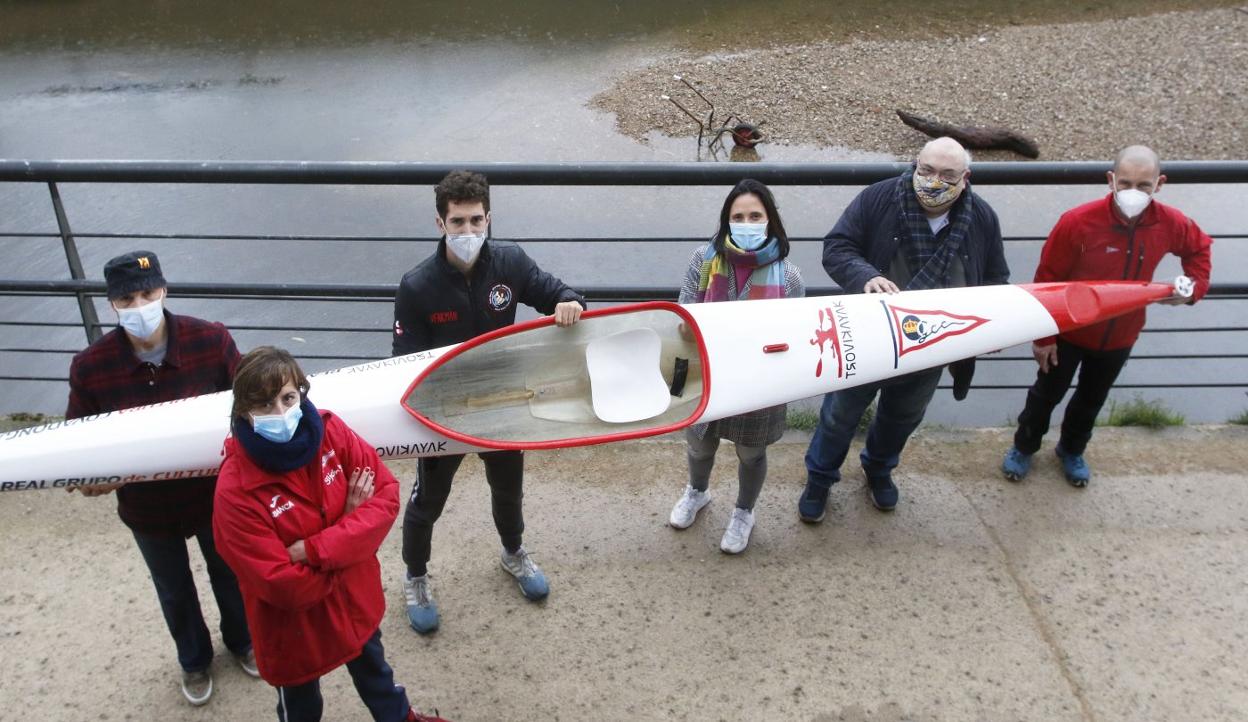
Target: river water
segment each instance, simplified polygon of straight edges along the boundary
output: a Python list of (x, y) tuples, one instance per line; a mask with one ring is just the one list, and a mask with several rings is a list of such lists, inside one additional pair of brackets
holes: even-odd
[[(0, 158), (502, 161), (694, 160), (694, 141), (653, 135), (643, 144), (616, 133), (612, 117), (587, 105), (621, 71), (651, 62), (674, 48), (721, 52), (819, 38), (891, 38), (962, 32), (988, 24), (1089, 20), (1155, 10), (1227, 5), (1213, 2), (1104, 2), (1078, 8), (1064, 2), (941, 4), (899, 0), (885, 3), (747, 2), (382, 2), (368, 5), (294, 2), (214, 2), (0, 2)], [(430, 188), (81, 185), (63, 187), (69, 220), (78, 233), (435, 235)], [(98, 278), (105, 259), (140, 245), (159, 253), (171, 281), (393, 282), (431, 249), (427, 242), (328, 244), (82, 239), (79, 244), (89, 277)], [(495, 236), (514, 238), (615, 236), (700, 237), (710, 232), (725, 188), (499, 188), (494, 193)], [(679, 244), (561, 245), (531, 243), (526, 246), (542, 265), (574, 285), (677, 284), (691, 248)], [(56, 230), (45, 187), (0, 183), (0, 278), (67, 278), (59, 242), (3, 237), (3, 233)], [(239, 326), (284, 323), (388, 329), (391, 309), (376, 304), (285, 304), (259, 301), (209, 302), (175, 298), (172, 308)], [(985, 187), (980, 190), (999, 212), (1006, 234), (1043, 236), (1061, 210), (1102, 193), (1100, 187), (1034, 188)], [(1171, 185), (1162, 197), (1184, 209), (1211, 233), (1243, 233), (1248, 224), (1242, 189)], [(828, 230), (857, 188), (778, 188), (786, 224), (794, 236), (817, 238)], [(272, 342), (306, 354), (387, 354), (386, 335), (239, 333), (241, 347)], [(941, 392), (928, 420), (949, 424), (1000, 424), (1021, 406), (1022, 392), (981, 391), (956, 406)], [(1222, 421), (1248, 407), (1240, 390), (1145, 391), (1198, 421)], [(1143, 360), (1131, 364), (1123, 382), (1158, 383), (1186, 373), (1210, 380), (1248, 381), (1242, 362), (1165, 363)], [(1232, 301), (1152, 312), (1154, 327), (1242, 325), (1245, 302)], [(0, 382), (0, 411), (60, 412), (64, 404), (63, 384)], [(1138, 352), (1245, 351), (1244, 334), (1151, 334)], [(81, 331), (0, 327), (0, 347), (77, 348), (83, 344)], [(844, 148), (763, 145), (763, 161), (879, 160), (887, 157)], [(60, 299), (5, 299), (0, 320), (76, 319), (74, 304)], [(70, 356), (0, 353), (2, 374), (64, 375)], [(981, 363), (980, 383), (1018, 383), (1034, 373), (1031, 362)], [(816, 242), (798, 244), (794, 257), (811, 285), (827, 285)], [(1008, 250), (1015, 281), (1030, 280), (1040, 244), (1015, 242)], [(1242, 252), (1218, 255), (1214, 281), (1244, 283)], [(311, 360), (313, 370), (341, 364)], [(1178, 272), (1172, 263), (1158, 277)]]

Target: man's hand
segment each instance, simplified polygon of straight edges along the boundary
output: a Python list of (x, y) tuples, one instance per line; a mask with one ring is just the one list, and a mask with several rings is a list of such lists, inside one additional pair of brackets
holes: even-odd
[(1032, 348), (1033, 356), (1039, 365), (1041, 372), (1047, 373), (1058, 365), (1058, 360), (1057, 347), (1056, 343), (1046, 345), (1042, 345), (1033, 342)]
[(349, 481), (344, 515), (349, 513), (372, 497), (374, 493), (373, 481), (375, 477), (375, 472), (366, 466), (364, 469), (356, 468)]
[(287, 548), (290, 559), (292, 563), (306, 563), (307, 559), (304, 540), (298, 540)]
[(565, 301), (556, 305), (554, 315), (556, 324), (560, 327), (568, 327), (578, 322), (583, 310), (582, 306), (577, 301)]
[(81, 493), (84, 497), (92, 497), (108, 495), (125, 484), (120, 483), (102, 484), (89, 486), (69, 487), (65, 490), (70, 493), (77, 491)]
[(864, 287), (864, 293), (885, 293), (892, 294), (900, 292), (900, 288), (894, 283), (883, 276), (877, 276), (867, 281)]

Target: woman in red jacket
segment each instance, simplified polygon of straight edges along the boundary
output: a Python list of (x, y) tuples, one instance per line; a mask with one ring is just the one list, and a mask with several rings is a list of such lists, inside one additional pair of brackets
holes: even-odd
[(261, 678), (278, 688), (278, 717), (284, 722), (321, 719), (320, 677), (345, 663), (360, 695), (375, 720), (437, 720), (414, 712), (385, 659), (379, 629), (385, 606), (376, 552), (398, 515), (398, 484), (371, 447), (332, 413), (317, 410), (307, 398), (309, 382), (289, 352), (271, 347), (259, 347), (241, 358), (233, 383), (232, 436), (226, 440), (225, 457), (216, 488), (213, 523), (220, 553), (238, 576)]

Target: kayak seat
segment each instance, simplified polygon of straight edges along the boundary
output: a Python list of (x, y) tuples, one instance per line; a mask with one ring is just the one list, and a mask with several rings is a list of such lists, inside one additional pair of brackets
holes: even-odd
[(639, 421), (662, 415), (671, 403), (671, 391), (661, 372), (660, 365), (661, 340), (657, 332), (650, 328), (634, 328), (595, 339), (586, 346), (585, 354), (590, 381), (593, 412), (600, 420), (609, 423), (626, 423)]

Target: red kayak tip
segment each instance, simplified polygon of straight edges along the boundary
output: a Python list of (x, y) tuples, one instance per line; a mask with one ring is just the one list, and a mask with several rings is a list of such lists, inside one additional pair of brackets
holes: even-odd
[(1175, 292), (1173, 285), (1161, 283), (1130, 281), (1087, 281), (1079, 282), (1024, 284), (1019, 285), (1040, 301), (1056, 321), (1060, 333), (1107, 320), (1144, 307), (1151, 303), (1173, 296)]

